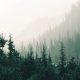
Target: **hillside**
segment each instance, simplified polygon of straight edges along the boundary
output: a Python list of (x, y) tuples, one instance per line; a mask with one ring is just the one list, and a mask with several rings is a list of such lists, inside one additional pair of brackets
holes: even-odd
[[(60, 44), (59, 44), (61, 41), (64, 42), (65, 48), (65, 52), (69, 59), (70, 54), (72, 56), (77, 56), (75, 55), (79, 56), (80, 50), (79, 52), (80, 46), (80, 4), (79, 4), (75, 6), (73, 4), (72, 9), (69, 15), (66, 16), (64, 21), (57, 27), (54, 29), (54, 28), (47, 33), (47, 37), (45, 33), (44, 36), (46, 38), (44, 38), (47, 42), (48, 43), (49, 43), (52, 49), (51, 53), (52, 53), (53, 56), (56, 55), (54, 56), (58, 55), (60, 48)], [(53, 42), (51, 44), (51, 40)], [(53, 46), (52, 48), (52, 44), (53, 43)]]

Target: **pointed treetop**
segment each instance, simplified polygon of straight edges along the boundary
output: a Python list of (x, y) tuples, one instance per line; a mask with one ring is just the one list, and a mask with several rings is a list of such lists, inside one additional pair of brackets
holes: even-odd
[(3, 32), (0, 36), (0, 47), (4, 47), (7, 41), (7, 39), (6, 41), (4, 37), (3, 36)]

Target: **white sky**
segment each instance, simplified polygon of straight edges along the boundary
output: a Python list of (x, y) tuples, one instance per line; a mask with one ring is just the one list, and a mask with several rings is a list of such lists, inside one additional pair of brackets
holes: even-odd
[[(0, 33), (3, 32), (7, 33), (11, 33), (15, 36), (16, 36), (22, 33), (22, 30), (23, 32), (25, 28), (27, 33), (28, 31), (27, 35), (32, 37), (36, 35), (37, 34), (31, 35), (30, 36), (29, 31), (30, 29), (32, 33), (30, 34), (32, 34), (36, 31), (38, 31), (40, 34), (40, 27), (39, 29), (37, 25), (37, 27), (31, 26), (29, 30), (26, 29), (30, 27), (27, 25), (35, 21), (40, 18), (48, 17), (48, 18), (50, 17), (51, 19), (51, 17), (55, 19), (59, 17), (64, 16), (62, 15), (66, 13), (64, 12), (68, 12), (70, 10), (72, 3), (75, 3), (79, 0), (0, 0)], [(47, 30), (43, 27), (42, 28), (43, 28), (43, 31)], [(46, 28), (48, 28), (47, 25)]]

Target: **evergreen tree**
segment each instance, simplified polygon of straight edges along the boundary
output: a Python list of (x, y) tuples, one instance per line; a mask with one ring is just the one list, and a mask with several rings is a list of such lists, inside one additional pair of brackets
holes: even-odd
[(11, 35), (9, 36), (8, 47), (8, 51), (9, 49), (8, 56), (9, 64), (13, 64), (14, 62), (13, 61), (13, 57), (15, 50), (12, 39)]
[(0, 48), (1, 46), (2, 50), (5, 45), (7, 41), (7, 39), (6, 41), (4, 37), (3, 36), (3, 32), (1, 36), (0, 34)]
[(69, 62), (68, 65), (68, 72), (70, 80), (80, 80), (78, 78), (80, 77), (78, 76), (79, 74), (78, 75), (79, 69), (79, 68), (76, 61), (74, 57), (72, 57)]
[(48, 59), (48, 64), (46, 68), (45, 73), (46, 79), (44, 80), (57, 80), (57, 77), (55, 71), (55, 67), (52, 63), (52, 61), (50, 53), (49, 52)]
[(77, 65), (75, 61), (75, 59), (76, 58), (72, 57), (69, 62), (68, 64), (68, 68), (71, 74), (74, 70), (75, 70)]
[[(8, 62), (9, 70), (10, 74), (9, 74), (11, 79), (12, 78), (14, 79), (12, 80), (17, 80), (17, 78), (21, 77), (19, 76), (20, 66), (20, 61), (19, 52), (15, 49), (12, 39), (11, 35), (9, 36), (8, 47), (8, 51), (9, 49), (8, 56)], [(10, 71), (11, 69), (12, 71), (13, 72)]]
[(52, 65), (52, 61), (51, 56), (49, 51), (48, 60), (48, 64), (51, 65)]
[(16, 50), (12, 40), (11, 34), (9, 37), (8, 46), (8, 51), (9, 49), (8, 55), (9, 63), (12, 64), (13, 64), (17, 65), (19, 62), (19, 52)]
[(5, 79), (6, 75), (5, 77), (6, 73), (6, 68), (7, 62), (7, 58), (3, 49), (5, 47), (6, 41), (4, 37), (3, 38), (3, 34), (1, 35), (0, 36), (0, 80), (5, 80), (6, 78)]
[(0, 64), (5, 64), (6, 60), (6, 56), (3, 50), (4, 47), (7, 41), (6, 39), (5, 41), (5, 37), (4, 39), (3, 35), (4, 34), (0, 35)]
[(64, 50), (64, 46), (62, 42), (61, 41), (61, 46), (60, 55), (59, 68), (59, 75), (61, 79), (62, 80), (66, 79), (65, 78), (66, 70), (66, 63)]
[(42, 53), (41, 51), (42, 57), (41, 56), (42, 60), (42, 64), (44, 68), (47, 67), (47, 53), (46, 55), (47, 49), (46, 44), (43, 44), (42, 49)]
[(27, 57), (25, 57), (25, 60), (22, 67), (23, 79), (23, 80), (27, 80), (28, 79), (34, 74), (35, 68), (35, 63), (33, 54), (33, 50), (32, 46), (29, 46), (29, 51), (28, 49)]

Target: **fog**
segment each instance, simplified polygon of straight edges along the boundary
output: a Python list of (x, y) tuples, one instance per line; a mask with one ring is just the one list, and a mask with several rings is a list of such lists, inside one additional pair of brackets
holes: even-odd
[[(23, 35), (25, 35), (24, 38), (26, 35), (27, 40), (29, 40), (33, 38), (35, 38), (39, 35), (44, 33), (46, 31), (51, 27), (53, 27), (54, 24), (58, 23), (62, 20), (63, 16), (67, 15), (71, 8), (72, 4), (76, 4), (78, 0), (1, 0), (0, 3), (0, 33), (2, 33), (3, 32), (6, 37), (9, 33), (13, 34), (15, 40), (20, 39), (21, 36), (21, 39)], [(47, 25), (47, 26), (45, 25), (46, 23)], [(41, 24), (43, 25), (38, 25)]]

